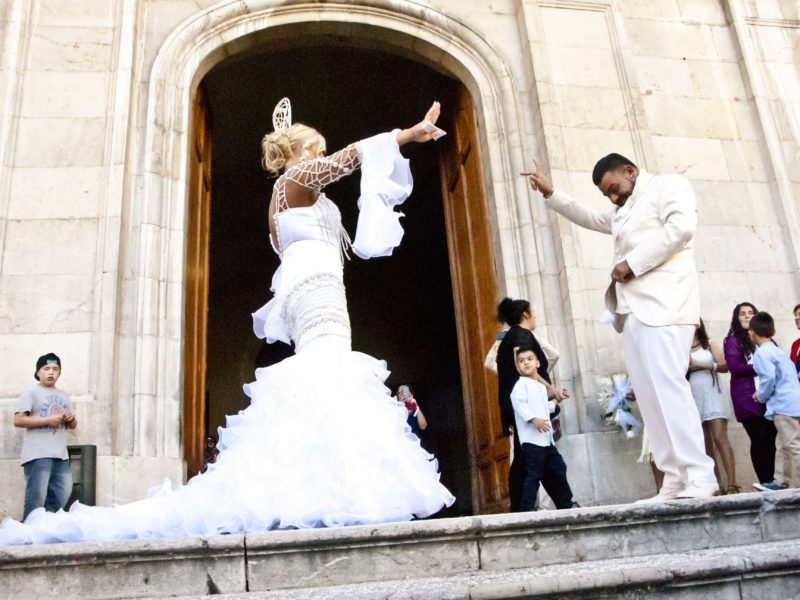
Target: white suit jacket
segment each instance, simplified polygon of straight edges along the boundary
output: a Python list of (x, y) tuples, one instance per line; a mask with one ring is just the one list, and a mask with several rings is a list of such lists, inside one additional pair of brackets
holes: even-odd
[[(610, 285), (605, 297), (607, 310), (617, 313), (617, 298), (621, 295), (630, 310), (641, 322), (651, 326), (686, 324), (699, 325), (699, 288), (692, 243), (697, 224), (695, 195), (688, 180), (679, 175), (654, 176), (640, 169), (633, 192), (624, 206), (602, 211), (590, 210), (557, 188), (545, 204), (579, 226), (612, 235), (614, 242), (614, 266), (626, 259), (635, 276), (626, 282)], [(618, 332), (623, 330), (624, 315), (616, 314), (614, 325)]]

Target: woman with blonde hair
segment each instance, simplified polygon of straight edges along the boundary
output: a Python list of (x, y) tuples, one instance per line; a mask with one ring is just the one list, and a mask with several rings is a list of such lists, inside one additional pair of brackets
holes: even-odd
[[(351, 350), (350, 325), (343, 281), (343, 260), (350, 248), (362, 258), (389, 255), (404, 235), (394, 208), (411, 193), (412, 183), (408, 162), (399, 152), (401, 144), (430, 141), (443, 132), (434, 126), (440, 109), (437, 101), (418, 125), (363, 139), (326, 158), (324, 138), (311, 127), (291, 123), (291, 107), (285, 98), (273, 114), (274, 131), (263, 138), (263, 166), (277, 177), (269, 204), (269, 237), (282, 262), (272, 281), (273, 299), (253, 315), (255, 332), (259, 337), (293, 343), (296, 354), (276, 364), (256, 371), (256, 381), (244, 386), (252, 401), (248, 408), (227, 420), (227, 427), (220, 430), (217, 460), (203, 473), (173, 491), (167, 483), (145, 500), (112, 508), (78, 506), (67, 513), (50, 514), (34, 511), (24, 525), (9, 519), (0, 529), (0, 544), (165, 537), (379, 523), (430, 516), (455, 500), (439, 480), (437, 463), (419, 444), (406, 424), (406, 408), (394, 400), (384, 382), (389, 373), (384, 362)], [(361, 167), (362, 174), (357, 233), (353, 244), (342, 225), (338, 208), (324, 193), (325, 186)]]

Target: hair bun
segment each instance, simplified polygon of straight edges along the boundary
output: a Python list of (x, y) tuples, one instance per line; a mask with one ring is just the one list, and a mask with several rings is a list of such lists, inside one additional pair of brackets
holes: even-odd
[(505, 297), (498, 305), (498, 313), (497, 317), (500, 322), (506, 322), (509, 315), (513, 310), (514, 304), (513, 300), (509, 297)]

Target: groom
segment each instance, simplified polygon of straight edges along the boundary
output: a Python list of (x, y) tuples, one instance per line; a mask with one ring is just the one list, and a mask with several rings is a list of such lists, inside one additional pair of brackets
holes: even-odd
[(685, 375), (695, 328), (699, 321), (699, 292), (692, 243), (697, 224), (695, 195), (688, 181), (680, 175), (652, 175), (620, 154), (610, 154), (597, 161), (592, 174), (593, 182), (614, 206), (604, 211), (591, 210), (554, 187), (536, 163), (535, 173), (525, 173), (533, 189), (541, 192), (548, 207), (581, 227), (612, 235), (614, 243), (614, 265), (605, 299), (607, 309), (613, 313), (615, 330), (623, 333), (623, 351), (632, 386), (635, 391), (657, 467), (664, 472), (663, 485), (658, 495), (645, 501), (711, 497), (718, 492), (713, 461), (706, 454), (699, 415)]

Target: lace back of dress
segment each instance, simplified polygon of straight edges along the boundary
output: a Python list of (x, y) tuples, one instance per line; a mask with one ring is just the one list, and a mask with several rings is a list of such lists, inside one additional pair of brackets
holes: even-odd
[[(276, 201), (275, 216), (292, 208), (286, 196), (286, 181), (290, 180), (310, 190), (315, 190), (321, 193), (312, 207), (320, 229), (321, 239), (339, 247), (341, 263), (350, 259), (349, 251), (352, 246), (352, 240), (342, 224), (339, 209), (320, 191), (327, 185), (349, 174), (360, 165), (360, 156), (357, 145), (354, 144), (327, 157), (302, 161), (289, 169), (276, 183)], [(275, 229), (278, 235), (278, 253), (281, 254), (283, 250), (279, 228), (279, 220), (275, 217)]]

